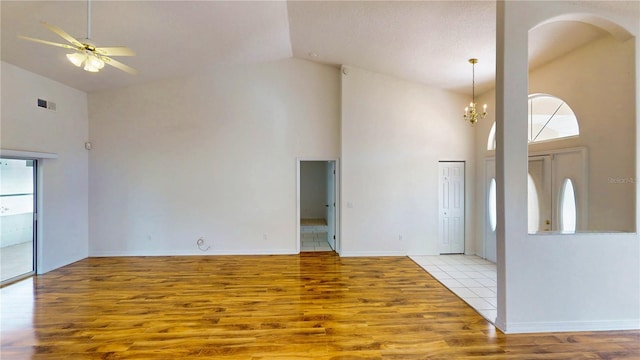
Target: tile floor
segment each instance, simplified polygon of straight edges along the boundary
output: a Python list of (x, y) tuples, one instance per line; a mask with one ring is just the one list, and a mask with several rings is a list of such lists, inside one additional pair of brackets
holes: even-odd
[(312, 233), (301, 233), (301, 252), (327, 251), (333, 251), (330, 246), (327, 240), (327, 232), (314, 232)]
[(495, 264), (476, 256), (458, 255), (438, 255), (434, 256), (410, 256), (410, 258), (474, 309), (487, 320), (494, 323), (497, 315), (497, 295), (496, 268)]
[(300, 252), (308, 252), (333, 251), (329, 244), (327, 237), (327, 224), (325, 219), (301, 219), (300, 237), (301, 245)]
[(33, 250), (31, 241), (26, 243), (22, 243), (6, 247), (0, 248), (0, 282), (32, 271), (33, 267), (32, 259), (33, 257)]

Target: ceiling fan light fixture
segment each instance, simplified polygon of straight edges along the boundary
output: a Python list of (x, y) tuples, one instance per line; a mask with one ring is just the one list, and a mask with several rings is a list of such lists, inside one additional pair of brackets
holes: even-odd
[(90, 72), (99, 72), (100, 68), (99, 70), (97, 67), (95, 67), (88, 62), (86, 62), (84, 68), (85, 71)]
[(103, 68), (105, 64), (103, 60), (101, 60), (98, 56), (91, 54), (92, 55), (88, 55), (87, 58), (86, 63), (92, 65), (90, 66), (99, 70)]
[(80, 67), (85, 60), (87, 55), (80, 53), (75, 52), (77, 53), (68, 54), (66, 55), (68, 59), (71, 63), (77, 67)]
[(138, 71), (110, 57), (115, 56), (135, 56), (135, 53), (127, 47), (123, 46), (98, 47), (90, 40), (91, 32), (91, 0), (87, 0), (87, 39), (78, 40), (60, 28), (42, 21), (42, 25), (68, 42), (66, 43), (60, 43), (18, 35), (22, 39), (68, 49), (72, 49), (77, 51), (66, 55), (68, 60), (76, 67), (83, 67), (84, 70), (90, 72), (97, 72), (105, 67), (105, 63), (120, 70), (135, 75)]

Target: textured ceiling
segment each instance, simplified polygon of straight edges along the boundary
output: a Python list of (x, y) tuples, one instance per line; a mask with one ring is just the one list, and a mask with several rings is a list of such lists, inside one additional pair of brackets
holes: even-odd
[[(481, 59), (476, 68), (477, 91), (492, 89), (495, 72), (495, 1), (420, 1), (410, 2), (388, 1), (355, 2), (339, 1), (259, 1), (255, 2), (183, 1), (92, 1), (92, 39), (99, 46), (125, 45), (135, 50), (138, 56), (115, 58), (141, 71), (138, 76), (133, 76), (109, 67), (94, 75), (71, 65), (65, 57), (67, 50), (17, 39), (17, 34), (59, 42), (65, 41), (39, 24), (44, 21), (60, 27), (77, 38), (86, 38), (87, 3), (83, 1), (3, 1), (1, 5), (1, 56), (2, 60), (84, 91), (90, 92), (127, 86), (163, 78), (196, 74), (204, 68), (217, 64), (263, 62), (294, 57), (332, 65), (351, 65), (453, 91), (470, 93), (471, 66), (467, 61), (471, 56)], [(537, 66), (603, 35), (602, 30), (582, 23), (569, 22), (537, 29), (531, 32), (530, 50), (531, 66)], [(575, 2), (581, 5), (597, 7), (610, 11), (638, 14), (638, 1), (623, 2)]]

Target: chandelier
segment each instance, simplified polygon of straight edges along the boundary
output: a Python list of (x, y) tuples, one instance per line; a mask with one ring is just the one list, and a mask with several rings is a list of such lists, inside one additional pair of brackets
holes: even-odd
[(468, 120), (473, 126), (478, 120), (478, 118), (483, 119), (486, 115), (487, 106), (485, 103), (483, 106), (483, 110), (481, 114), (479, 114), (476, 107), (475, 94), (475, 64), (479, 61), (475, 57), (468, 60), (472, 65), (472, 100), (468, 107), (465, 107), (464, 120), (466, 121)]

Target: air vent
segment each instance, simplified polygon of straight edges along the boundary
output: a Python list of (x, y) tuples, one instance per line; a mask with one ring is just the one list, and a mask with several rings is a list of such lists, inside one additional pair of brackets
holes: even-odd
[(55, 111), (56, 109), (56, 103), (42, 99), (38, 98), (37, 101), (37, 106), (41, 108), (47, 109)]

